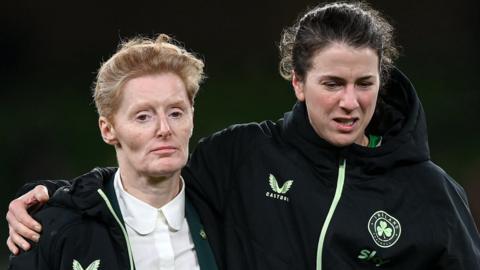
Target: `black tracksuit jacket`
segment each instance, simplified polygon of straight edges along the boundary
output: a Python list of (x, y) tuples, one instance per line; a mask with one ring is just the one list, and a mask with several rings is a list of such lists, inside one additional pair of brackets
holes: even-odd
[(374, 149), (355, 145), (340, 148), (330, 145), (317, 135), (309, 123), (304, 103), (299, 103), (280, 120), (233, 126), (202, 140), (197, 146), (183, 175), (191, 192), (204, 199), (211, 213), (204, 213), (212, 223), (205, 226), (218, 230), (224, 242), (221, 256), (229, 269), (270, 269), (274, 270), (299, 269), (400, 269), (404, 270), (447, 269), (480, 270), (480, 238), (469, 210), (464, 190), (446, 173), (430, 160), (424, 111), (412, 85), (400, 71), (393, 70), (391, 82), (382, 90), (378, 111), (367, 129), (367, 133), (382, 136), (382, 145)]
[[(201, 217), (221, 269), (245, 270), (250, 269), (280, 270), (293, 269), (341, 270), (346, 269), (398, 269), (405, 270), (448, 269), (480, 270), (480, 238), (470, 213), (465, 192), (452, 178), (430, 160), (425, 119), (422, 107), (413, 87), (406, 77), (397, 70), (393, 70), (391, 80), (381, 92), (377, 111), (367, 129), (367, 133), (382, 136), (381, 147), (367, 148), (355, 144), (341, 148), (332, 146), (318, 136), (309, 123), (304, 103), (298, 103), (279, 120), (233, 126), (204, 139), (198, 144), (182, 174), (186, 182), (187, 192)], [(60, 183), (46, 183), (54, 191)]]
[[(34, 218), (38, 220), (43, 226), (42, 234), (38, 243), (32, 243), (32, 249), (10, 258), (9, 270), (81, 270), (134, 270), (135, 266), (125, 226), (113, 185), (116, 168), (97, 168), (73, 180), (71, 186), (67, 181), (60, 182), (68, 185), (58, 189), (44, 208), (34, 214)], [(216, 270), (217, 268), (214, 256), (205, 235), (199, 216), (186, 195), (185, 208), (185, 214), (195, 248), (200, 270)], [(153, 251), (151, 256), (156, 256)]]

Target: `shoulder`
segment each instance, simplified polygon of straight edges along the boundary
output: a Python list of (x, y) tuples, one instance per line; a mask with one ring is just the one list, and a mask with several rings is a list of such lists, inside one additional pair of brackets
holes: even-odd
[(251, 143), (257, 140), (268, 139), (277, 135), (280, 131), (281, 125), (272, 121), (268, 120), (261, 122), (255, 122), (239, 124), (232, 125), (222, 130), (218, 131), (207, 137), (203, 138), (199, 141), (199, 145), (213, 143), (218, 144), (225, 143), (229, 143), (234, 141), (237, 143), (243, 143), (241, 142)]
[(432, 187), (438, 190), (443, 190), (447, 192), (454, 192), (459, 193), (463, 196), (466, 194), (462, 186), (457, 182), (446, 172), (438, 165), (431, 161), (421, 163), (418, 167), (420, 168), (416, 171), (422, 179), (424, 181)]
[(56, 256), (59, 254), (68, 255), (75, 254), (75, 249), (81, 247), (90, 250), (94, 246), (106, 244), (110, 241), (109, 233), (110, 225), (106, 221), (102, 219), (71, 208), (66, 208), (59, 206), (47, 206), (34, 215), (42, 225), (42, 233), (38, 245), (44, 253), (54, 257), (54, 261), (58, 261)]
[(74, 209), (69, 208), (58, 204), (51, 204), (47, 203), (47, 204), (36, 212), (33, 217), (42, 223), (42, 227), (44, 232), (49, 229), (58, 229), (64, 225), (71, 224), (82, 219), (81, 213), (80, 213)]
[[(21, 264), (11, 261), (16, 265), (21, 265), (25, 263), (33, 263), (37, 264), (38, 269), (44, 269), (43, 267), (49, 268), (53, 265), (56, 265), (57, 257), (61, 255), (62, 251), (62, 243), (68, 233), (69, 229), (76, 226), (81, 220), (81, 215), (70, 209), (51, 205), (47, 203), (46, 205), (32, 213), (32, 217), (42, 225), (42, 230), (40, 238), (37, 243), (32, 243), (32, 249), (27, 252), (22, 253), (18, 256), (13, 257), (16, 261), (20, 260), (25, 261)], [(24, 269), (21, 266), (20, 269)]]
[(417, 189), (414, 192), (423, 197), (423, 199), (429, 201), (435, 209), (435, 211), (453, 214), (458, 214), (458, 211), (468, 210), (468, 201), (465, 191), (462, 186), (440, 167), (432, 161), (427, 161), (418, 164), (413, 167), (407, 175), (409, 179), (408, 183), (411, 189)]

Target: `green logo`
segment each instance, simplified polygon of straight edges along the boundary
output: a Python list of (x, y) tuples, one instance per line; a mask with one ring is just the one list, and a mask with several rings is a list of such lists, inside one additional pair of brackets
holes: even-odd
[(293, 184), (293, 180), (289, 180), (285, 181), (283, 185), (280, 187), (277, 180), (274, 175), (270, 174), (269, 177), (269, 184), (271, 188), (273, 191), (273, 193), (267, 191), (266, 194), (267, 197), (273, 198), (289, 202), (289, 199), (285, 194), (289, 191)]
[(401, 226), (399, 221), (395, 218), (384, 211), (376, 211), (369, 220), (368, 225), (368, 229), (374, 241), (379, 247), (383, 248), (387, 248), (393, 246), (397, 241), (400, 237), (401, 233)]
[(284, 194), (288, 192), (291, 187), (293, 183), (293, 180), (289, 180), (285, 182), (281, 188), (280, 188), (276, 179), (271, 173), (269, 176), (269, 182), (270, 186), (274, 192), (281, 194)]
[(378, 223), (381, 225), (377, 226), (377, 233), (379, 237), (383, 237), (386, 238), (391, 237), (393, 229), (386, 224), (388, 223), (382, 220)]
[(72, 269), (74, 270), (98, 270), (100, 264), (100, 260), (96, 260), (89, 265), (86, 269), (84, 269), (78, 261), (74, 259)]
[(390, 260), (383, 259), (376, 254), (378, 253), (374, 250), (371, 251), (367, 249), (363, 249), (357, 257), (357, 258), (366, 262), (368, 262), (372, 263), (377, 267), (379, 267), (389, 262)]

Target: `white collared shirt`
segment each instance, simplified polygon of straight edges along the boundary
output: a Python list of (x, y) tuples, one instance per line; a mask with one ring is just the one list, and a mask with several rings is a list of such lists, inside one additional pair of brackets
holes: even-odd
[(120, 169), (115, 173), (114, 186), (119, 205), (125, 224), (134, 259), (135, 267), (138, 270), (191, 270), (200, 269), (193, 242), (185, 215), (185, 185), (182, 178), (182, 188), (178, 195), (161, 208), (156, 208), (144, 202), (125, 191), (121, 182)]

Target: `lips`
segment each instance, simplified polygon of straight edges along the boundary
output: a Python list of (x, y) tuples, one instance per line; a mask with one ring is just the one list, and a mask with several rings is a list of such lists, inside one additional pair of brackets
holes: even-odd
[(174, 153), (177, 149), (176, 147), (172, 146), (161, 146), (153, 148), (150, 152), (157, 154), (164, 154), (162, 155)]
[(358, 122), (358, 118), (354, 118), (350, 117), (346, 118), (338, 117), (340, 118), (335, 118), (333, 119), (336, 125), (336, 128), (341, 132), (351, 132), (354, 128), (355, 127), (357, 122)]

